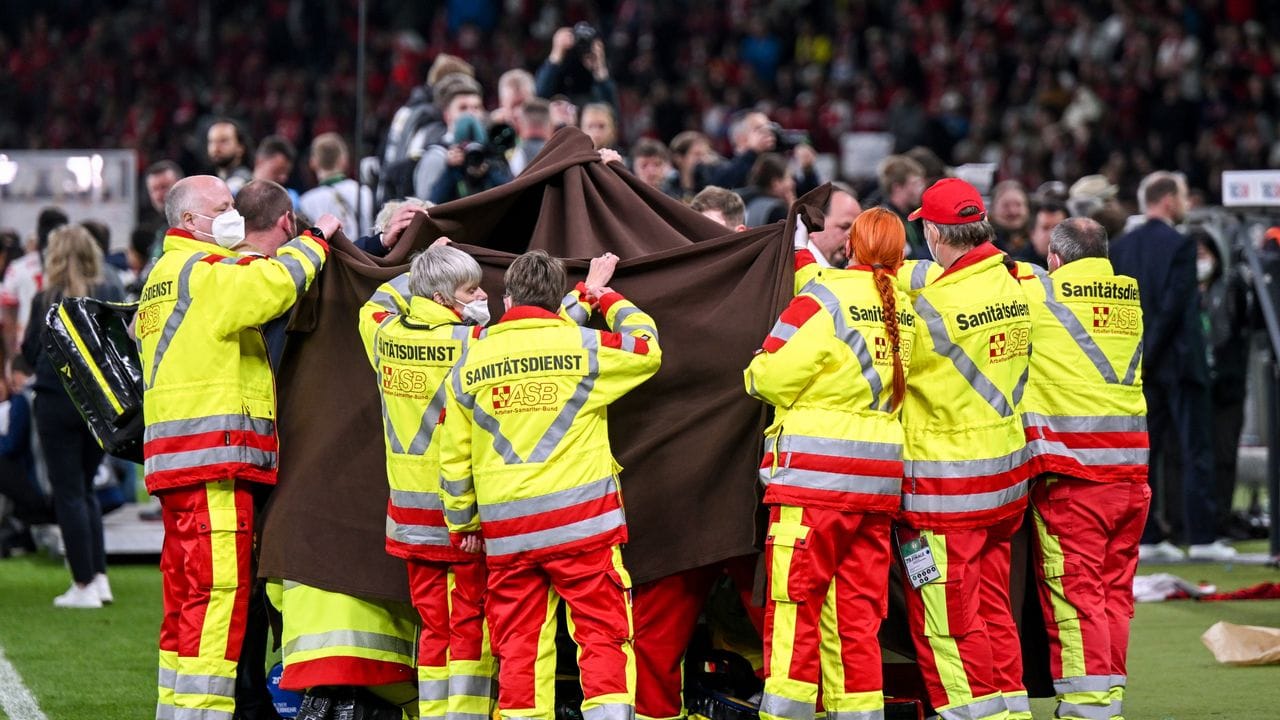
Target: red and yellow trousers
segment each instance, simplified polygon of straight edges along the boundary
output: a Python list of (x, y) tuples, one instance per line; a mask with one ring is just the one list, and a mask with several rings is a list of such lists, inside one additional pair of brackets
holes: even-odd
[(629, 577), (623, 565), (619, 546), (607, 546), (570, 555), (517, 564), (490, 565), (485, 606), (494, 650), (499, 662), (499, 710), (503, 718), (534, 718), (550, 720), (554, 717), (556, 611), (562, 599), (566, 605), (569, 632), (577, 645), (583, 695), (582, 712), (583, 720), (633, 720), (636, 666), (632, 642), (633, 634)]
[(931, 704), (943, 720), (1003, 720), (1032, 717), (1022, 682), (1021, 644), (1010, 606), (1010, 540), (1022, 523), (1021, 514), (984, 528), (918, 530), (900, 529), (899, 539), (903, 542), (918, 535), (927, 542), (941, 577), (915, 590), (906, 583), (907, 614), (919, 665)]
[(483, 556), (475, 556), (474, 561), (453, 563), (406, 558), (411, 598), (422, 622), (418, 643), (418, 706), (421, 720), (487, 720), (493, 716), (496, 667), (484, 618), (487, 571)]
[(691, 569), (639, 585), (634, 589), (633, 614), (635, 632), (634, 645), (636, 660), (636, 716), (645, 720), (675, 720), (687, 714), (683, 701), (684, 657), (713, 584), (722, 574), (728, 574), (734, 581), (752, 622), (761, 633), (763, 626), (763, 609), (751, 606), (752, 582), (758, 556), (750, 555)]
[(1121, 718), (1126, 679), (1126, 660), (1130, 624), (1134, 609), (1132, 585), (1138, 562), (1138, 548), (1150, 504), (1151, 490), (1147, 483), (1101, 483), (1048, 474), (1032, 488), (1031, 498), (1039, 592), (1050, 643), (1050, 667), (1058, 700), (1057, 717), (1084, 720)]
[(251, 491), (243, 482), (228, 480), (169, 489), (159, 493), (165, 534), (160, 561), (163, 586), (163, 616), (159, 638), (158, 720), (230, 720), (235, 710), (236, 668), (241, 649), (249, 601), (254, 507)]
[(764, 643), (765, 685), (759, 713), (764, 720), (810, 720), (815, 716), (820, 686), (827, 717), (843, 720), (871, 720), (883, 717), (881, 652), (877, 634), (887, 610), (891, 520), (886, 514), (778, 505), (770, 506), (770, 525), (766, 545), (769, 591), (765, 614)]

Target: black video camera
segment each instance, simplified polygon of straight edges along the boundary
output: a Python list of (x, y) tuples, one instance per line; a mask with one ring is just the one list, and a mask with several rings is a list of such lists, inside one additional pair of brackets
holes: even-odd
[(594, 42), (599, 36), (598, 30), (588, 22), (580, 21), (573, 26), (574, 44), (573, 52), (580, 57), (586, 57), (590, 55), (592, 51), (592, 46)]
[(807, 132), (803, 130), (782, 128), (777, 122), (771, 122), (768, 127), (774, 136), (775, 140), (775, 150), (784, 153), (789, 152), (799, 145), (806, 144), (811, 144)]

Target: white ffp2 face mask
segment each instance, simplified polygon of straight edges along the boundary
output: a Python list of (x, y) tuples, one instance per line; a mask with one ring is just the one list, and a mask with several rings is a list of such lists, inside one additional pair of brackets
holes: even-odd
[(490, 321), (491, 317), (488, 305), (487, 299), (478, 299), (468, 303), (461, 303), (460, 315), (464, 321), (481, 326), (486, 326)]
[(245, 239), (245, 219), (238, 211), (232, 208), (212, 218), (198, 213), (194, 213), (202, 218), (211, 219), (212, 238), (216, 244), (227, 249), (233, 249), (243, 243)]
[(1197, 280), (1202, 283), (1208, 281), (1211, 277), (1215, 269), (1215, 262), (1211, 259), (1198, 259), (1196, 263)]

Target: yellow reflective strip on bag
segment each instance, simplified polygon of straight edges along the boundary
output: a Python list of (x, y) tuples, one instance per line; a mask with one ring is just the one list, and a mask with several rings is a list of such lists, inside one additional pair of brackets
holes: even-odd
[(77, 328), (68, 314), (64, 305), (59, 305), (58, 313), (65, 327), (67, 336), (71, 338), (75, 345), (78, 352), (85, 361), (85, 365), (90, 371), (99, 388), (116, 412), (122, 414), (124, 410), (122, 404), (103, 375), (99, 367), (94, 362), (90, 353), (79, 333)]

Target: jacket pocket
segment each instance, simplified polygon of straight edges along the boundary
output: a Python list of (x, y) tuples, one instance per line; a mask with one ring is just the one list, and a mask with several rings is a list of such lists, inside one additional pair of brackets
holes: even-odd
[(802, 524), (777, 521), (770, 524), (766, 541), (766, 550), (769, 556), (769, 587), (770, 599), (776, 602), (803, 603), (810, 583), (809, 579), (811, 562), (807, 550), (811, 528)]

